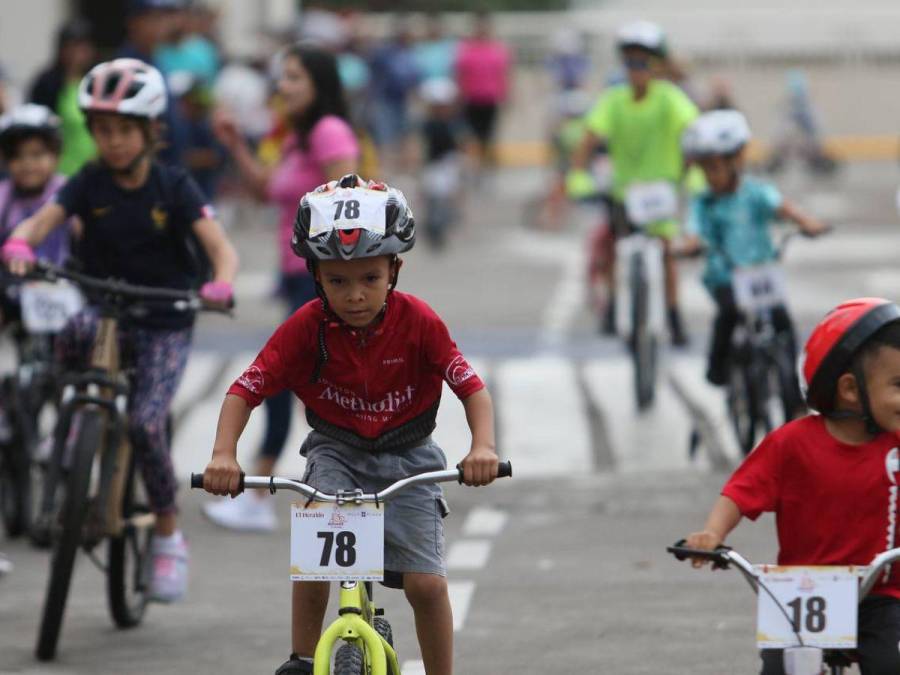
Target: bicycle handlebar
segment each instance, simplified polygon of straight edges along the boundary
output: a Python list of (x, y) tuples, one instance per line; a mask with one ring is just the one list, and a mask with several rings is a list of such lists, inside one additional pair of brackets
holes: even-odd
[[(712, 561), (715, 569), (728, 569), (733, 563), (755, 591), (758, 591), (758, 573), (754, 568), (752, 564), (731, 548), (726, 546), (720, 546), (711, 551), (691, 548), (685, 546), (686, 540), (682, 539), (671, 546), (667, 547), (667, 551), (680, 561), (690, 558), (698, 558)], [(900, 559), (900, 548), (895, 548), (883, 552), (874, 557), (861, 580), (859, 591), (859, 598), (860, 602), (867, 596), (886, 567)]]
[[(296, 480), (271, 476), (245, 476), (242, 472), (238, 493), (248, 488), (259, 488), (268, 489), (273, 493), (279, 490), (290, 490), (306, 496), (312, 501), (334, 503), (377, 503), (387, 501), (401, 490), (413, 485), (454, 481), (463, 482), (463, 470), (460, 464), (454, 469), (435, 471), (414, 475), (397, 481), (381, 492), (373, 493), (364, 493), (360, 491), (335, 495), (321, 492), (311, 486)], [(512, 467), (509, 461), (499, 462), (497, 478), (512, 476)], [(191, 489), (202, 489), (204, 485), (204, 474), (191, 473)]]
[(40, 260), (35, 265), (32, 271), (26, 278), (55, 282), (61, 279), (69, 280), (87, 292), (106, 293), (129, 300), (150, 302), (157, 301), (171, 302), (174, 308), (180, 311), (206, 311), (230, 314), (232, 306), (225, 308), (207, 304), (195, 292), (187, 290), (140, 286), (113, 279), (102, 279), (66, 269)]

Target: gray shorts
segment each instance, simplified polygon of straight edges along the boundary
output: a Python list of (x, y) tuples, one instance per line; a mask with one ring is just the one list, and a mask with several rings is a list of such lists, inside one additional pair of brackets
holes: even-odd
[[(354, 448), (313, 430), (307, 437), (300, 451), (307, 459), (307, 467), (302, 481), (326, 493), (359, 488), (367, 492), (381, 491), (395, 481), (414, 474), (446, 469), (446, 458), (442, 450), (429, 436), (417, 446), (403, 450), (375, 453)], [(424, 573), (445, 576), (443, 519), (447, 511), (441, 487), (436, 484), (409, 487), (396, 494), (387, 504), (385, 520), (385, 586), (400, 587), (403, 572)]]

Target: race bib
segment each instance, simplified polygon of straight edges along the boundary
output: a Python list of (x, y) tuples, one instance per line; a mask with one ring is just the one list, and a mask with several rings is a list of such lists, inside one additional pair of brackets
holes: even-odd
[(625, 200), (625, 206), (628, 219), (636, 225), (643, 226), (675, 218), (678, 214), (678, 195), (673, 185), (667, 181), (655, 181), (657, 182), (639, 183), (633, 184), (626, 189)]
[(291, 552), (290, 577), (292, 581), (337, 581), (346, 580), (369, 581), (382, 581), (384, 574), (384, 504), (379, 508), (369, 504), (339, 506), (332, 503), (313, 502), (307, 507), (300, 503), (293, 503), (291, 509)]
[(29, 333), (56, 333), (63, 329), (69, 319), (80, 311), (84, 305), (84, 300), (78, 289), (68, 283), (30, 282), (22, 286), (20, 296), (22, 320)]
[(310, 206), (311, 217), (309, 237), (314, 237), (332, 230), (365, 228), (370, 231), (383, 235), (385, 231), (386, 212), (385, 210), (388, 199), (388, 192), (379, 190), (364, 190), (364, 199), (359, 199), (360, 189), (338, 188), (333, 191), (325, 193), (313, 193), (308, 195), (307, 200)]
[[(756, 565), (760, 581), (758, 600), (757, 644), (759, 648), (782, 648), (798, 646), (797, 632), (801, 635), (804, 645), (811, 647), (853, 649), (857, 644), (857, 623), (859, 576), (865, 568), (848, 566), (791, 567)], [(771, 596), (761, 586), (769, 588)]]
[(786, 302), (786, 287), (783, 269), (776, 262), (760, 265), (734, 268), (732, 275), (732, 286), (736, 304), (743, 310), (753, 312), (771, 309)]

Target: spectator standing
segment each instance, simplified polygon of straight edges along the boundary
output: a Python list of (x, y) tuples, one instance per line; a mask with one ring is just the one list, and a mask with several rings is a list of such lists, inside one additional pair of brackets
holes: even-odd
[(62, 26), (57, 33), (56, 50), (53, 62), (35, 78), (29, 93), (29, 101), (53, 110), (61, 120), (62, 151), (59, 160), (58, 172), (65, 176), (72, 176), (89, 160), (96, 156), (96, 148), (85, 122), (85, 118), (78, 105), (77, 85), (93, 64), (95, 59), (95, 48), (92, 40), (89, 23), (81, 19), (76, 19)]
[[(278, 163), (274, 168), (263, 165), (239, 131), (235, 121), (224, 113), (215, 116), (214, 127), (218, 138), (231, 154), (245, 182), (259, 198), (277, 205), (280, 214), (278, 236), (281, 259), (281, 286), (291, 314), (304, 304), (316, 299), (315, 283), (303, 260), (294, 255), (291, 246), (294, 220), (301, 197), (319, 185), (357, 170), (359, 147), (348, 119), (346, 106), (334, 56), (318, 47), (295, 45), (286, 51), (280, 65), (278, 90), (292, 130), (284, 142)], [(263, 495), (245, 494), (237, 498), (206, 504), (204, 510), (207, 516), (216, 523), (233, 529), (267, 531), (276, 528), (276, 519), (272, 499)], [(292, 393), (286, 390), (266, 401), (267, 427), (255, 470), (261, 475), (271, 475), (289, 433), (292, 407)]]
[(510, 86), (510, 71), (513, 59), (507, 46), (493, 35), (493, 26), (489, 13), (481, 12), (474, 16), (472, 34), (460, 43), (456, 61), (456, 75), (465, 117), (476, 141), (479, 165), (483, 165), (492, 154), (497, 119), (500, 108), (508, 98)]

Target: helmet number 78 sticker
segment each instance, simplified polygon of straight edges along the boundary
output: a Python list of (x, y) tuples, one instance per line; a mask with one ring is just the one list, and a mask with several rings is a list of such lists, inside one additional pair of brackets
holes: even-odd
[(389, 193), (383, 191), (345, 188), (338, 188), (330, 192), (306, 195), (310, 208), (310, 238), (333, 230), (354, 229), (364, 229), (383, 236), (385, 231), (386, 207)]

